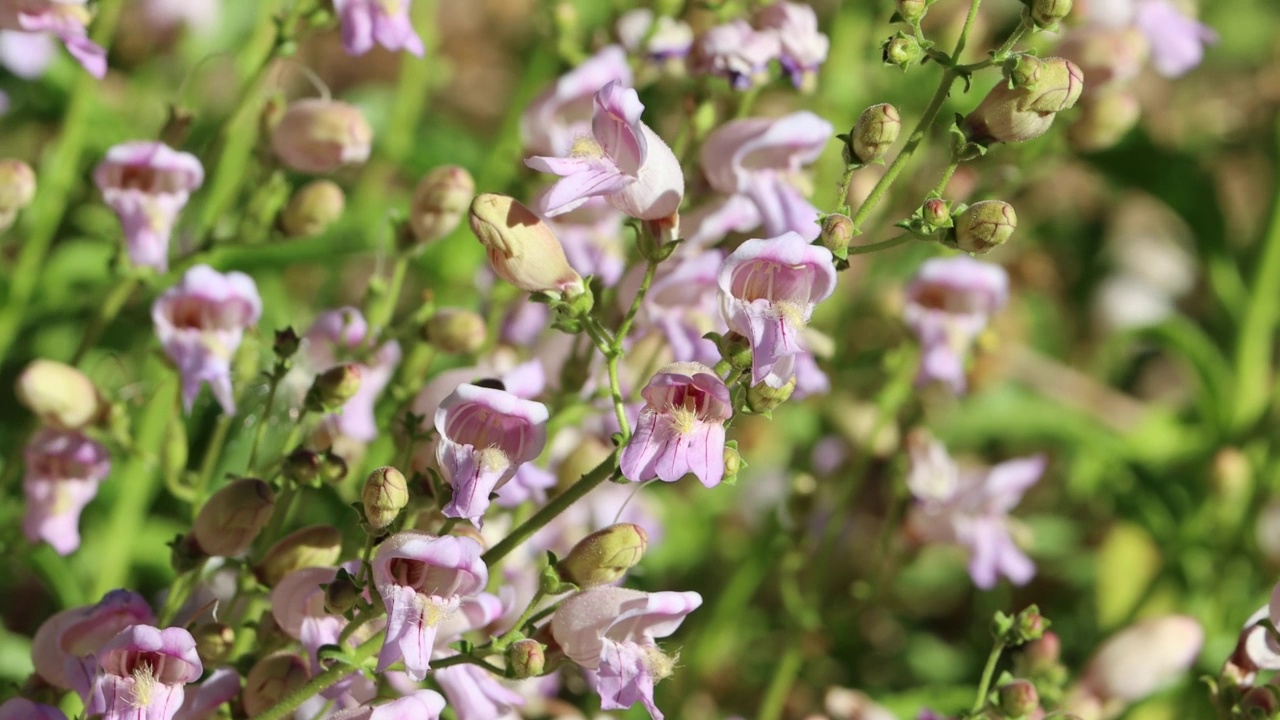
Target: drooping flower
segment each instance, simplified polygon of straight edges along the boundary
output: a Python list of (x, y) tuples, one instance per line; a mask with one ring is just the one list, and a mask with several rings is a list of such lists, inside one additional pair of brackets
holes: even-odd
[(966, 385), (964, 362), (977, 337), (985, 328), (991, 315), (1003, 307), (1008, 298), (1008, 276), (1001, 267), (976, 260), (966, 256), (927, 259), (907, 288), (904, 321), (917, 336), (922, 347), (922, 359), (916, 382), (921, 385), (935, 380), (945, 383), (957, 394), (964, 392)]
[(327, 720), (438, 720), (446, 705), (446, 699), (434, 690), (420, 689), (409, 695), (376, 706), (351, 708), (327, 716)]
[(536, 458), (545, 447), (548, 412), (545, 405), (518, 397), (506, 391), (463, 383), (441, 402), (435, 414), (434, 425), (441, 436), (436, 449), (436, 459), (444, 479), (454, 488), (452, 498), (441, 510), (446, 517), (465, 518), (478, 525), (489, 504), (489, 494), (513, 478), (519, 466)]
[(180, 282), (160, 295), (152, 305), (152, 317), (159, 340), (181, 374), (183, 405), (189, 413), (202, 384), (206, 383), (226, 414), (235, 415), (235, 403), (231, 385), (231, 361), (240, 345), (245, 330), (255, 325), (260, 318), (262, 307), (256, 284), (249, 276), (239, 272), (220, 273), (205, 265), (195, 265), (187, 271)]
[(544, 197), (546, 216), (557, 216), (579, 207), (592, 197), (603, 196), (617, 209), (633, 217), (646, 220), (662, 220), (676, 215), (684, 192), (683, 174), (677, 159), (666, 143), (641, 120), (644, 107), (634, 89), (625, 87), (615, 81), (608, 84), (595, 94), (591, 134), (578, 139), (567, 157), (536, 156), (525, 161), (533, 169), (562, 176)]
[(386, 638), (379, 655), (378, 672), (383, 672), (397, 660), (403, 660), (408, 676), (415, 681), (421, 681), (426, 675), (437, 633), (442, 622), (459, 609), (463, 597), (475, 595), (483, 591), (488, 579), (488, 569), (481, 558), (482, 546), (470, 537), (436, 536), (410, 531), (396, 534), (379, 546), (373, 561), (373, 578), (387, 608)]
[(624, 49), (617, 45), (608, 45), (569, 72), (557, 79), (555, 83), (534, 99), (521, 117), (520, 130), (526, 153), (533, 155), (562, 156), (569, 154), (578, 138), (590, 132), (595, 94), (611, 82), (618, 82), (625, 86), (632, 86), (632, 75)]
[(691, 57), (692, 70), (702, 74), (713, 75), (725, 78), (735, 90), (743, 91), (767, 81), (769, 63), (781, 56), (782, 44), (777, 34), (770, 31), (757, 31), (745, 20), (739, 19), (706, 30), (695, 41)]
[(182, 706), (174, 716), (174, 720), (212, 720), (216, 717), (221, 706), (235, 698), (241, 691), (241, 677), (235, 669), (228, 667), (221, 667), (214, 670), (198, 685), (186, 691)]
[(831, 252), (822, 247), (810, 245), (797, 233), (788, 232), (774, 238), (748, 240), (725, 259), (718, 277), (722, 312), (729, 328), (748, 338), (752, 352), (752, 384), (764, 382), (771, 388), (782, 388), (795, 374), (795, 357), (804, 350), (802, 332), (817, 303), (828, 297), (835, 289), (836, 279)]
[(89, 697), (96, 668), (93, 657), (106, 643), (127, 627), (137, 624), (148, 624), (154, 622), (154, 614), (144, 598), (131, 591), (121, 589), (109, 592), (96, 604), (68, 609), (53, 615), (40, 626), (32, 641), (32, 659), (37, 673), (44, 681), (61, 688), (75, 690), (84, 700)]
[(190, 194), (203, 184), (203, 167), (194, 155), (174, 150), (163, 143), (150, 141), (135, 141), (112, 146), (94, 171), (94, 180), (105, 201), (117, 213), (123, 229), (130, 262), (137, 267), (150, 267), (162, 272), (167, 271), (169, 242), (178, 215), (188, 201)]
[(807, 242), (816, 239), (821, 231), (818, 222), (820, 211), (805, 198), (802, 168), (816, 160), (832, 136), (833, 129), (829, 123), (813, 113), (802, 111), (775, 119), (753, 118), (732, 121), (718, 128), (708, 136), (700, 155), (703, 171), (713, 189), (726, 196), (691, 214), (686, 224), (691, 228), (687, 235), (687, 241), (700, 247), (717, 242), (729, 231), (745, 232), (761, 226), (766, 236), (773, 237), (788, 231), (799, 233)]
[(626, 709), (641, 701), (654, 720), (662, 720), (664, 714), (654, 705), (653, 695), (654, 685), (674, 671), (674, 660), (659, 649), (655, 639), (673, 634), (687, 615), (701, 605), (702, 599), (697, 592), (667, 592), (649, 593), (616, 587), (604, 586), (578, 593), (565, 600), (552, 617), (550, 632), (567, 657), (583, 668), (594, 672), (592, 679), (595, 690), (602, 696), (602, 710)]
[(101, 78), (105, 76), (107, 68), (106, 51), (89, 39), (86, 27), (92, 18), (84, 0), (0, 0), (0, 29), (29, 33), (47, 33), (62, 42), (70, 54), (94, 77)]
[(941, 443), (926, 436), (916, 435), (908, 442), (911, 464), (906, 484), (917, 502), (909, 519), (909, 525), (926, 542), (954, 543), (967, 548), (970, 553), (968, 568), (975, 585), (983, 589), (993, 588), (1001, 574), (1016, 584), (1025, 584), (1034, 576), (1035, 566), (1017, 546), (1010, 535), (1008, 513), (1019, 503), (1024, 492), (1041, 478), (1047, 462), (1041, 455), (1007, 461), (983, 470), (960, 469)]
[(78, 526), (81, 510), (95, 497), (100, 484), (110, 472), (110, 459), (105, 447), (79, 432), (44, 428), (37, 432), (28, 443), (24, 452), (26, 467), (23, 484), (26, 503), (23, 525), (24, 534), (32, 542), (45, 541), (61, 555), (68, 555), (80, 546)]
[(639, 416), (635, 431), (621, 454), (620, 467), (623, 476), (632, 481), (646, 481), (656, 477), (666, 482), (673, 482), (691, 472), (707, 487), (713, 487), (722, 480), (724, 472), (725, 423), (732, 415), (732, 404), (727, 386), (710, 368), (700, 363), (685, 362), (669, 365), (658, 372), (641, 391), (646, 403)]
[(171, 720), (183, 703), (186, 685), (198, 679), (203, 672), (203, 666), (196, 650), (194, 639), (186, 629), (178, 627), (161, 629), (147, 625), (133, 625), (122, 631), (99, 650), (96, 657), (100, 669), (85, 709), (90, 714), (103, 713), (103, 720)]
[(341, 20), (341, 31), (344, 48), (348, 55), (357, 56), (365, 54), (377, 44), (391, 51), (404, 50), (420, 58), (424, 53), (424, 46), (411, 21), (410, 12), (411, 0), (334, 0), (334, 9)]
[[(703, 337), (709, 332), (721, 332), (725, 330), (719, 307), (717, 278), (725, 256), (721, 251), (711, 250), (687, 257), (678, 251), (669, 262), (663, 263), (642, 302), (636, 325), (638, 332), (656, 331), (662, 333), (673, 362), (692, 361), (712, 365), (720, 359), (714, 343)], [(639, 287), (643, 268), (638, 268), (623, 280), (620, 297), (634, 297), (631, 286)]]
[[(601, 197), (590, 200), (574, 211), (546, 219), (547, 225), (560, 241), (569, 264), (582, 276), (592, 276), (599, 279), (606, 287), (613, 287), (621, 277), (626, 265), (626, 250), (623, 240), (625, 216)], [(542, 202), (534, 202), (535, 207)]]
[[(354, 358), (359, 358), (360, 384), (355, 394), (346, 401), (340, 410), (327, 418), (326, 423), (332, 434), (364, 442), (370, 442), (379, 435), (374, 413), (376, 401), (391, 380), (401, 358), (401, 348), (397, 341), (391, 339), (373, 348), (367, 323), (359, 309), (348, 306), (324, 312), (318, 316), (304, 336), (309, 367), (318, 374)], [(362, 349), (368, 349), (367, 355), (360, 355)]]
[(817, 70), (826, 59), (829, 48), (829, 38), (819, 31), (816, 15), (811, 5), (784, 1), (764, 6), (754, 17), (756, 27), (762, 30), (772, 30), (781, 42), (779, 59), (795, 87), (811, 89)]
[(65, 716), (60, 709), (54, 706), (39, 704), (23, 698), (15, 697), (0, 704), (0, 720), (67, 720)]

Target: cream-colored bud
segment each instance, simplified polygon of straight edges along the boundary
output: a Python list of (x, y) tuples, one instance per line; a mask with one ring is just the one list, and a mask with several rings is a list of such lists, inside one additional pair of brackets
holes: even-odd
[(296, 101), (289, 106), (271, 132), (271, 145), (278, 159), (290, 169), (312, 173), (324, 173), (332, 171), (343, 165), (362, 163), (368, 159), (371, 150), (372, 129), (358, 108), (345, 102), (313, 98)]
[(1051, 30), (1056, 28), (1060, 22), (1070, 14), (1073, 4), (1072, 0), (1034, 0), (1029, 7), (1031, 19), (1038, 28)]
[(309, 674), (306, 662), (299, 656), (290, 652), (280, 652), (263, 658), (252, 667), (247, 675), (241, 696), (245, 712), (250, 717), (255, 717), (300, 688), (309, 680)]
[(780, 388), (771, 387), (765, 382), (758, 383), (748, 389), (746, 403), (752, 413), (760, 414), (769, 413), (787, 401), (794, 391), (797, 379), (793, 376), (788, 382)]
[(39, 359), (30, 363), (18, 377), (15, 389), (18, 400), (44, 423), (61, 429), (72, 430), (80, 429), (97, 421), (102, 417), (105, 405), (98, 391), (90, 379), (74, 367), (53, 360)]
[(302, 528), (289, 534), (271, 546), (255, 569), (255, 573), (260, 582), (268, 587), (274, 587), (287, 575), (298, 569), (334, 565), (339, 558), (342, 548), (342, 534), (338, 529), (324, 524)]
[(332, 412), (342, 407), (359, 389), (362, 379), (362, 367), (354, 363), (345, 363), (335, 366), (317, 376), (307, 394), (305, 400), (306, 409), (313, 412)]
[(246, 551), (270, 519), (275, 503), (275, 495), (270, 485), (258, 479), (245, 478), (233, 481), (214, 493), (199, 511), (194, 524), (193, 535), (201, 550), (211, 556), (236, 556)]
[(534, 639), (526, 638), (517, 641), (508, 647), (507, 654), (508, 664), (515, 678), (522, 679), (539, 676), (543, 674), (546, 665), (545, 646)]
[(592, 533), (577, 543), (566, 557), (560, 561), (556, 568), (561, 578), (584, 589), (615, 582), (623, 577), (627, 570), (639, 563), (647, 547), (648, 540), (647, 533), (638, 525), (630, 523), (619, 523)]
[(345, 207), (345, 197), (341, 188), (332, 181), (322, 179), (310, 182), (297, 190), (292, 196), (281, 214), (280, 226), (286, 235), (293, 237), (303, 237), (321, 234), (333, 223), (341, 217)]
[(1009, 203), (994, 200), (978, 202), (967, 208), (954, 218), (954, 226), (953, 239), (955, 247), (970, 253), (982, 254), (1006, 242), (1013, 234), (1017, 226), (1017, 216), (1015, 210)]
[(416, 188), (413, 196), (409, 221), (414, 236), (420, 243), (427, 243), (447, 236), (459, 225), (475, 193), (474, 179), (465, 168), (450, 165), (435, 168), (422, 178)]
[(484, 345), (487, 335), (484, 317), (474, 311), (458, 308), (441, 308), (426, 323), (423, 329), (425, 339), (439, 350), (446, 353), (470, 353), (478, 351)]
[(473, 232), (486, 249), (490, 265), (496, 274), (517, 287), (528, 292), (549, 292), (571, 297), (585, 292), (582, 277), (569, 265), (562, 246), (549, 227), (528, 208), (509, 196), (489, 193), (476, 196), (470, 207), (469, 222)]
[(1027, 95), (1020, 108), (1025, 111), (1057, 113), (1073, 107), (1079, 99), (1084, 89), (1084, 80), (1083, 73), (1077, 65), (1069, 60), (1055, 57), (1045, 59), (1041, 70), (1033, 86), (1026, 88)]
[(376, 469), (366, 479), (361, 496), (365, 517), (370, 526), (376, 529), (381, 529), (390, 525), (408, 504), (410, 496), (406, 480), (403, 474), (395, 468), (389, 466)]
[(846, 257), (855, 229), (850, 216), (834, 213), (823, 218), (820, 236), (822, 245), (832, 252), (838, 258)]
[(0, 213), (14, 213), (27, 207), (33, 201), (36, 190), (36, 177), (32, 168), (25, 162), (13, 159), (0, 159)]
[(900, 113), (893, 105), (885, 103), (871, 106), (862, 112), (850, 132), (850, 148), (853, 160), (861, 164), (871, 163), (882, 158), (898, 138), (901, 130), (901, 120)]

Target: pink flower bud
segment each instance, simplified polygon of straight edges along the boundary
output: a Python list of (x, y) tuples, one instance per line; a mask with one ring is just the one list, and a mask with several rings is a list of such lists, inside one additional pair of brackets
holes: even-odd
[(449, 235), (460, 223), (475, 193), (475, 185), (471, 174), (464, 168), (453, 165), (438, 167), (427, 173), (420, 181), (415, 190), (410, 210), (409, 221), (414, 236), (419, 243), (428, 243)]
[(257, 479), (247, 478), (233, 481), (214, 493), (201, 508), (197, 515), (192, 532), (201, 550), (211, 556), (236, 556), (246, 551), (271, 517), (275, 504), (275, 495), (269, 484)]
[(998, 706), (1005, 716), (1012, 718), (1024, 718), (1032, 715), (1039, 707), (1039, 696), (1033, 683), (1024, 679), (1016, 679), (1007, 682), (997, 688)]
[(328, 173), (345, 164), (362, 163), (368, 159), (371, 149), (372, 129), (358, 108), (345, 102), (312, 98), (296, 101), (290, 105), (272, 131), (271, 138), (272, 149), (281, 162), (290, 169), (311, 173)]
[(1075, 64), (1062, 58), (1048, 58), (1039, 65), (1031, 62), (1027, 69), (1035, 68), (1033, 83), (1012, 87), (1007, 83), (997, 84), (977, 107), (964, 119), (963, 126), (970, 140), (982, 144), (1025, 141), (1042, 135), (1052, 124), (1056, 113), (1074, 106), (1084, 89), (1083, 74)]
[(74, 367), (56, 361), (40, 359), (29, 364), (18, 377), (15, 390), (18, 400), (36, 415), (43, 423), (60, 429), (77, 430), (96, 422), (102, 415), (105, 405), (98, 391), (90, 379)]
[(515, 642), (508, 648), (507, 655), (508, 662), (515, 677), (521, 679), (539, 676), (543, 674), (546, 665), (545, 646), (533, 639), (526, 638)]
[(305, 404), (308, 410), (314, 412), (334, 412), (342, 408), (344, 404), (356, 395), (361, 386), (363, 373), (362, 366), (356, 363), (341, 363), (330, 368), (317, 376), (307, 394)]
[(824, 217), (820, 237), (822, 245), (832, 252), (836, 258), (845, 258), (855, 230), (851, 218), (846, 215), (833, 213)]
[(471, 204), (469, 220), (472, 231), (486, 249), (491, 267), (498, 276), (526, 292), (550, 292), (572, 297), (584, 292), (583, 280), (569, 264), (561, 244), (544, 222), (528, 208), (509, 196), (485, 193), (477, 196)]

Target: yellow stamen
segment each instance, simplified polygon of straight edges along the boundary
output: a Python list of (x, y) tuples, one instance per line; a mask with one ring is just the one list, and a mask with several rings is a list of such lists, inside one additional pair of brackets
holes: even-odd
[(135, 708), (141, 708), (148, 707), (151, 703), (159, 682), (151, 666), (144, 663), (132, 672), (134, 683), (128, 698), (129, 704)]

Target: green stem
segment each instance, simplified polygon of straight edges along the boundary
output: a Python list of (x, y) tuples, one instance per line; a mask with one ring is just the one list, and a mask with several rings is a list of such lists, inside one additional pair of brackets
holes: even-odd
[(615, 451), (595, 468), (579, 479), (576, 483), (554, 498), (530, 518), (512, 531), (509, 535), (488, 550), (481, 558), (492, 569), (499, 561), (565, 510), (613, 475), (617, 467), (618, 453)]
[(933, 190), (933, 194), (939, 197), (943, 196), (948, 185), (959, 165), (959, 161), (953, 159), (944, 171), (942, 176)]
[(849, 256), (868, 254), (890, 249), (905, 244), (914, 238), (909, 234), (903, 234), (892, 238), (878, 242), (865, 245), (855, 246), (851, 246), (846, 250)]
[(503, 670), (481, 659), (468, 654), (459, 654), (438, 660), (433, 660), (431, 664), (432, 670), (436, 669), (463, 664), (473, 664), (484, 668), (501, 677), (505, 675)]
[(178, 575), (172, 584), (164, 605), (158, 617), (158, 627), (166, 627), (171, 625), (178, 611), (191, 593), (201, 572), (200, 566), (194, 569)]
[(381, 631), (355, 649), (352, 655), (352, 664), (339, 662), (275, 704), (270, 708), (256, 716), (251, 720), (283, 720), (306, 701), (332, 686), (355, 671), (379, 649), (385, 637), (385, 631)]
[(283, 364), (278, 362), (271, 375), (268, 394), (253, 439), (247, 464), (247, 472), (253, 473), (255, 469), (259, 451), (265, 436), (275, 401), (278, 387), (285, 371)]
[(202, 504), (213, 473), (222, 457), (222, 451), (234, 418), (224, 414), (219, 416), (212, 436), (204, 452), (199, 475), (193, 489), (195, 500), (192, 508), (193, 512)]
[(997, 640), (987, 660), (974, 704), (971, 710), (971, 715), (975, 715), (983, 710), (986, 703), (991, 683), (994, 677), (995, 670), (1004, 647), (1003, 641)]
[(801, 669), (803, 660), (799, 640), (793, 638), (775, 668), (774, 674), (763, 698), (758, 716), (759, 720), (778, 720), (783, 717), (787, 697), (793, 684)]
[[(391, 276), (382, 296), (376, 298), (368, 313), (369, 327), (373, 329), (383, 329), (389, 326), (402, 290), (409, 263), (409, 256), (404, 253), (397, 253)], [(368, 337), (373, 338), (373, 332)]]
[(521, 615), (508, 631), (493, 641), (492, 645), (495, 650), (501, 652), (519, 635), (522, 635), (522, 629), (535, 613), (538, 604), (545, 596), (544, 590), (539, 587)]
[(93, 347), (101, 336), (106, 327), (112, 322), (139, 284), (139, 276), (131, 273), (116, 284), (107, 295), (90, 325), (86, 330), (70, 362), (71, 366), (77, 365), (83, 360), (89, 349)]

